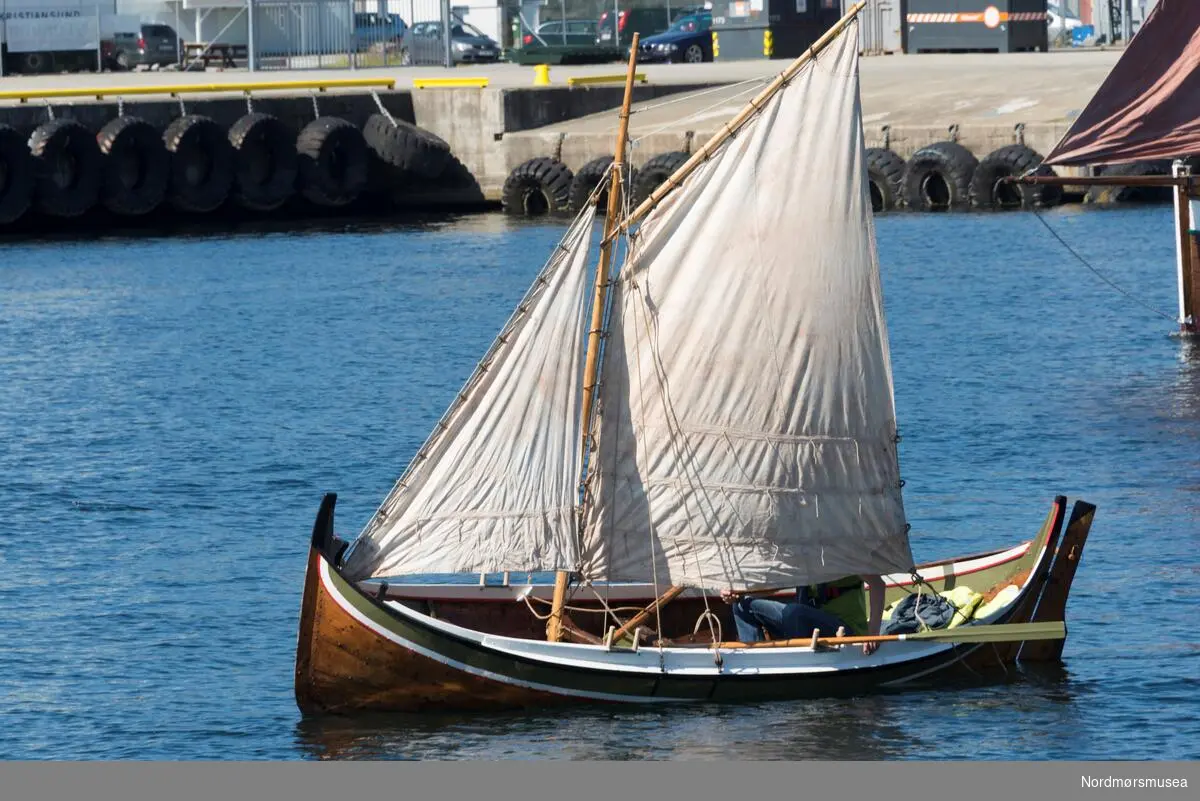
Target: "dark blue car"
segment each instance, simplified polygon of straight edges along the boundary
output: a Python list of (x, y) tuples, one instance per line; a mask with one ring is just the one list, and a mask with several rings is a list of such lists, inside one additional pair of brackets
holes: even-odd
[(711, 12), (684, 16), (674, 21), (666, 31), (641, 40), (638, 49), (638, 62), (671, 62), (699, 63), (713, 60), (711, 32), (712, 19)]

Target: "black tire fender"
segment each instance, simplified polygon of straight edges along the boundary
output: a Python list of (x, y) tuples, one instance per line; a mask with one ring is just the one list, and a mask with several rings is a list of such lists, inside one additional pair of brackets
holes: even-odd
[[(569, 191), (569, 208), (573, 213), (581, 210), (602, 180), (606, 180), (609, 166), (613, 161), (613, 156), (600, 156), (586, 163), (574, 174)], [(627, 162), (624, 166), (624, 192), (631, 192), (637, 173)], [(608, 190), (607, 185), (597, 194), (597, 205), (602, 210), (606, 208), (608, 199)]]
[[(1101, 186), (1090, 187), (1085, 199), (1089, 203), (1161, 203), (1172, 202), (1172, 187), (1159, 187)], [(1098, 171), (1100, 175), (1133, 176), (1154, 176), (1171, 174), (1171, 162), (1167, 160), (1156, 160), (1103, 166)]]
[(26, 213), (32, 204), (35, 185), (35, 167), (29, 151), (28, 140), (12, 127), (0, 124), (0, 225), (10, 224), (17, 221)]
[(300, 189), (305, 198), (318, 205), (329, 207), (343, 206), (355, 201), (368, 184), (369, 151), (361, 131), (351, 123), (338, 117), (320, 117), (304, 127), (297, 138), (296, 148), (299, 161)]
[(168, 126), (163, 135), (165, 146), (170, 155), (170, 177), (168, 195), (171, 204), (181, 211), (196, 213), (209, 213), (220, 207), (228, 197), (233, 181), (233, 154), (225, 131), (214, 120), (202, 115), (186, 115), (175, 120)]
[(527, 216), (537, 216), (542, 214), (568, 212), (570, 205), (570, 191), (573, 174), (567, 166), (554, 158), (538, 157), (520, 164), (509, 174), (502, 188), (502, 203), (506, 213)]
[(673, 151), (652, 157), (641, 167), (633, 184), (633, 206), (638, 206), (643, 202), (684, 163), (688, 160), (689, 155), (681, 151)]
[(894, 210), (903, 204), (903, 180), (906, 165), (904, 159), (890, 149), (874, 147), (866, 149), (866, 165), (872, 210), (877, 213)]
[(363, 135), (367, 145), (384, 163), (423, 178), (438, 178), (450, 163), (450, 146), (433, 133), (401, 120), (395, 120), (377, 112), (368, 117), (363, 129)]
[(128, 216), (144, 215), (156, 209), (166, 196), (170, 170), (170, 158), (161, 135), (154, 126), (142, 119), (132, 116), (122, 116), (112, 120), (95, 136), (103, 161), (103, 180), (100, 198), (102, 204), (113, 213)]
[(1023, 184), (1005, 181), (1010, 177), (1018, 177), (1031, 172), (1038, 175), (1055, 175), (1054, 171), (1047, 166), (1042, 166), (1043, 156), (1032, 149), (1022, 144), (1012, 144), (997, 149), (980, 161), (970, 184), (970, 199), (973, 209), (1028, 209), (1054, 206), (1062, 200), (1061, 188), (1056, 186)]
[(960, 209), (968, 206), (970, 184), (978, 163), (976, 157), (963, 146), (953, 142), (946, 141), (932, 144), (920, 149), (912, 155), (907, 164), (904, 179), (904, 200), (911, 210), (926, 211)]
[(66, 218), (80, 216), (97, 204), (102, 178), (101, 157), (95, 135), (78, 121), (64, 118), (50, 121), (38, 127), (30, 137), (28, 146), (35, 165), (36, 186), (35, 199), (37, 208), (47, 215)]
[(229, 130), (228, 137), (234, 156), (234, 179), (232, 197), (242, 207), (256, 211), (272, 211), (282, 206), (295, 192), (298, 173), (298, 160), (295, 138), (290, 130), (277, 118), (272, 115), (252, 112), (240, 117)]

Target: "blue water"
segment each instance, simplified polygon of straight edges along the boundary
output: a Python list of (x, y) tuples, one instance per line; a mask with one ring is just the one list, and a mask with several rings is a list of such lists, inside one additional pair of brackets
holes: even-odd
[(1161, 208), (1104, 212), (1062, 208), (1046, 215), (1051, 226), (1132, 298), (1103, 283), (1070, 256), (1032, 215), (891, 215), (877, 220), (893, 356), (907, 506), (918, 560), (1003, 546), (1032, 535), (1056, 493), (1086, 498), (1100, 507), (1071, 597), (1065, 667), (990, 686), (927, 690), (849, 701), (726, 707), (478, 716), (400, 716), (302, 721), (291, 697), (295, 635), (308, 533), (322, 491), (339, 490), (339, 529), (352, 534), (382, 498), (562, 233), (562, 221), (528, 224), (490, 215), (433, 223), (290, 234), (256, 231), (199, 237), (0, 244), (0, 757), (37, 759), (578, 758), (1200, 758), (1200, 387), (1200, 353), (1170, 334), (1176, 326), (1140, 305), (1175, 313), (1171, 211)]

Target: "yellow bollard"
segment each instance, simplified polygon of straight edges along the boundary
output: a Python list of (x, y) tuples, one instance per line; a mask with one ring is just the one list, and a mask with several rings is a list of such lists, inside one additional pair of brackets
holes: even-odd
[(712, 41), (712, 50), (714, 59), (719, 58), (719, 43), (718, 34), (715, 30), (711, 33)]
[(771, 29), (765, 29), (763, 35), (763, 55), (769, 58), (773, 57), (773, 35)]
[(536, 86), (550, 86), (549, 68), (549, 64), (539, 64), (534, 66), (535, 75), (533, 85)]

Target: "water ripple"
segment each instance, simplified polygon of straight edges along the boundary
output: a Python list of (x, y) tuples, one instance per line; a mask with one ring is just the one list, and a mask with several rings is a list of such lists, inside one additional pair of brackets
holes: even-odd
[[(340, 490), (339, 518), (351, 531), (371, 514), (483, 351), (562, 230), (560, 223), (520, 224), (492, 215), (407, 226), (341, 227), (304, 233), (8, 244), (0, 273), (0, 499), (8, 514), (0, 542), (1, 756), (32, 759), (628, 759), (1195, 758), (1200, 735), (1200, 648), (1191, 614), (1200, 591), (1200, 351), (1082, 269), (1028, 215), (895, 215), (878, 219), (909, 515), (918, 559), (975, 551), (1032, 535), (1055, 493), (1083, 496), (1101, 507), (1072, 595), (1065, 668), (1021, 673), (1002, 686), (935, 687), (856, 700), (667, 710), (584, 708), (574, 712), (483, 716), (428, 715), (301, 720), (291, 695), (293, 656), (307, 532), (322, 491)], [(1171, 212), (1159, 208), (1110, 212), (1055, 211), (1049, 223), (1102, 271), (1158, 309), (1175, 307)]]

